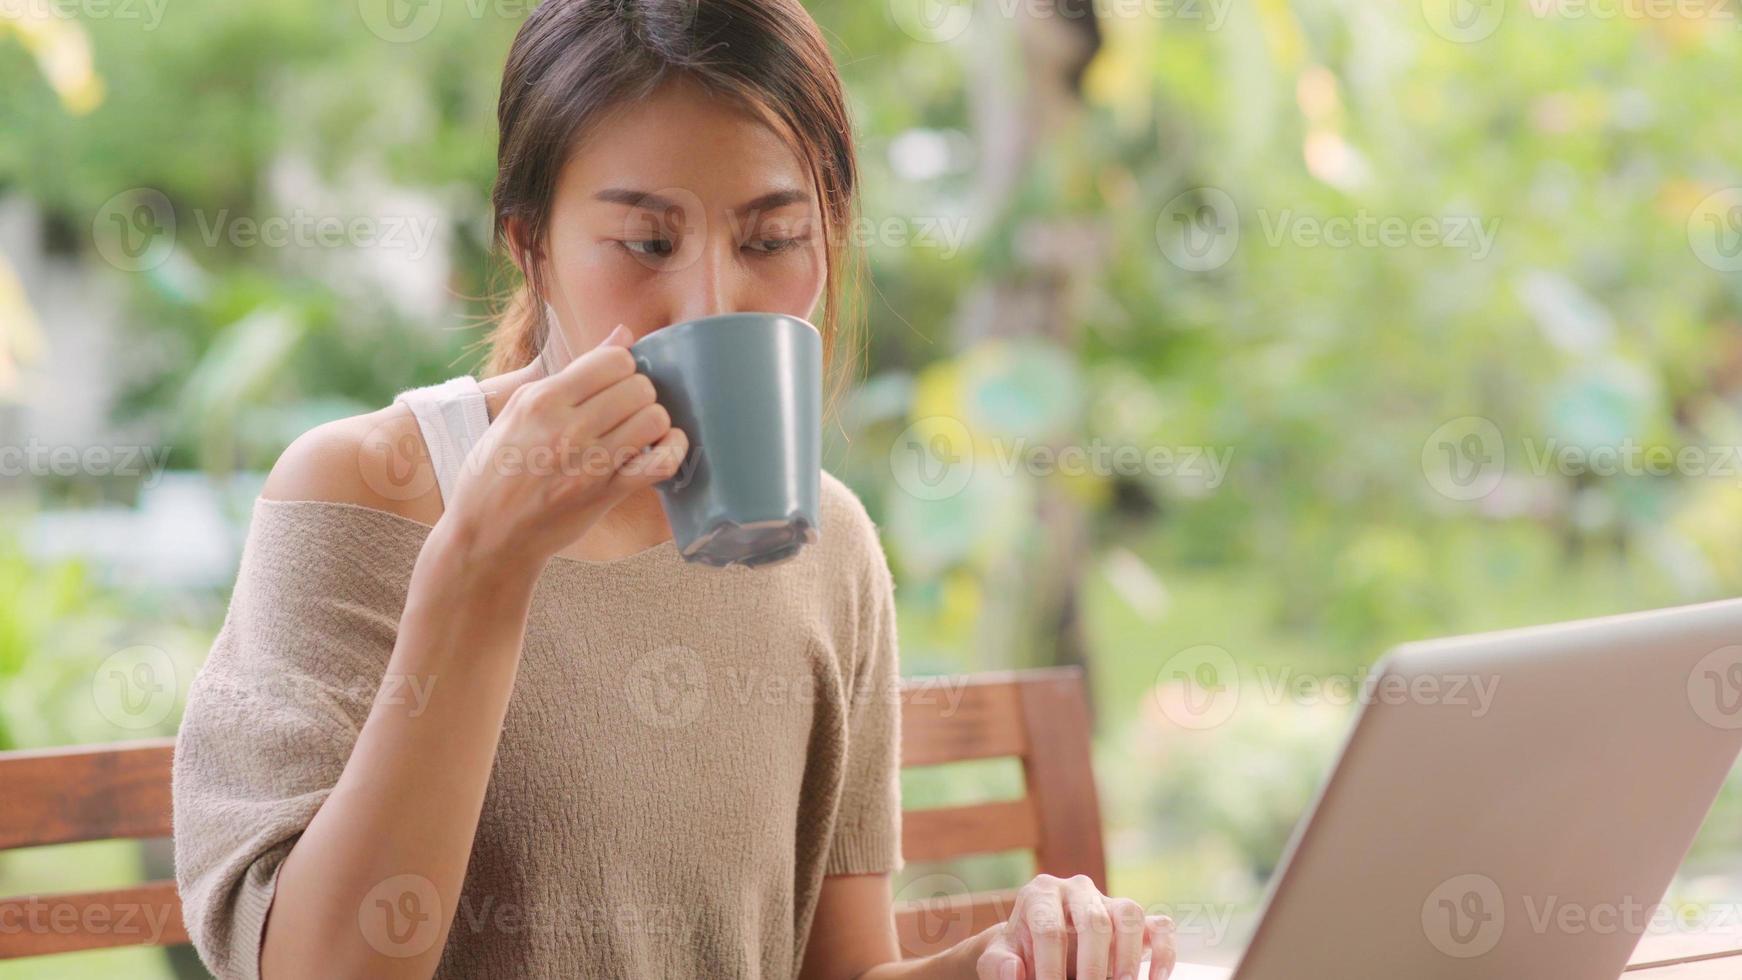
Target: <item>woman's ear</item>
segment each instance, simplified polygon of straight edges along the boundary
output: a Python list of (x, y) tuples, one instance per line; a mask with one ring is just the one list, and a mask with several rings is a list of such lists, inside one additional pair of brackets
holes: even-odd
[(504, 231), (511, 258), (526, 279), (531, 280), (534, 254), (529, 242), (527, 228), (522, 219), (518, 217), (508, 217), (503, 221)]

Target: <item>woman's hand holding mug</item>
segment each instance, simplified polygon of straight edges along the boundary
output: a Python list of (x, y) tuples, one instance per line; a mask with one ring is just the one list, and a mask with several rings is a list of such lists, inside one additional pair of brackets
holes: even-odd
[(687, 437), (656, 400), (654, 384), (637, 367), (627, 344), (632, 335), (620, 324), (595, 348), (582, 354), (550, 375), (529, 380), (513, 391), (467, 458), (441, 521), (469, 561), (525, 567), (536, 573), (552, 556), (583, 535), (623, 497), (675, 475), (689, 447)]

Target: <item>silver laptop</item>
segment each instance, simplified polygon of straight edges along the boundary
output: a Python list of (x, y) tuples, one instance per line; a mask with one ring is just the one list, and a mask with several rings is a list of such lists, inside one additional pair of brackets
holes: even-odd
[[(1306, 819), (1298, 823), (1233, 980), (1525, 980), (1618, 977), (1643, 933), (1665, 927), (1660, 902), (1742, 747), (1742, 599), (1405, 645), (1373, 667), (1355, 725)], [(1224, 970), (1181, 965), (1175, 980), (1231, 976)]]

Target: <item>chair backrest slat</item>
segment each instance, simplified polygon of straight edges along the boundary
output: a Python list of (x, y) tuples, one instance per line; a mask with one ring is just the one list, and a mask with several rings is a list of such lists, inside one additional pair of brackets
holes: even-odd
[(1022, 687), (1023, 714), (1030, 734), (1030, 748), (1024, 759), (1025, 777), (1035, 801), (1042, 838), (1036, 850), (1036, 869), (1061, 877), (1085, 874), (1106, 891), (1106, 866), (1098, 794), (1093, 776), (1090, 723), (1080, 671), (1036, 678)]
[(171, 832), (171, 798), (169, 776), (173, 751), (173, 738), (113, 746), (83, 746), (66, 749), (38, 750), (0, 754), (0, 849), (111, 839), (135, 839), (168, 836)]
[[(903, 685), (902, 766), (909, 768), (999, 757), (1020, 758), (1027, 795), (1020, 799), (903, 812), (903, 854), (908, 861), (938, 861), (971, 855), (1016, 850), (1032, 850), (1035, 871), (1065, 878), (1084, 873), (1105, 892), (1106, 870), (1098, 795), (1092, 769), (1091, 730), (1081, 668), (1064, 667), (939, 678), (913, 678)], [(896, 903), (896, 925), (904, 958), (929, 955), (1009, 917), (1014, 891), (968, 892), (964, 886), (959, 892), (921, 896)]]
[(1026, 728), (1020, 704), (1020, 681), (1011, 673), (913, 679), (903, 683), (902, 748), (904, 767), (923, 766), (979, 759), (1023, 755), (1026, 749)]
[(122, 889), (55, 895), (33, 895), (0, 900), (0, 920), (14, 925), (0, 931), (0, 960), (133, 945), (161, 946), (188, 943), (175, 882), (164, 880)]
[(903, 854), (908, 860), (937, 861), (958, 856), (1037, 848), (1042, 840), (1033, 800), (1025, 798), (961, 806), (908, 811), (903, 814)]
[[(124, 744), (0, 753), (0, 850), (100, 840), (162, 838), (172, 834), (171, 779), (174, 739), (156, 739)], [(130, 945), (174, 945), (188, 942), (175, 883), (166, 879), (118, 889), (0, 898), (0, 922), (16, 926), (0, 930), (0, 960)]]

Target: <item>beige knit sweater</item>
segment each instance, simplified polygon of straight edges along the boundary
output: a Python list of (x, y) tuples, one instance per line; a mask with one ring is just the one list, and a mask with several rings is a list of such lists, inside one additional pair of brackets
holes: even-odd
[[(454, 923), (437, 972), (439, 977), (568, 978), (788, 978), (797, 974), (823, 876), (900, 870), (898, 667), (892, 583), (873, 523), (850, 489), (823, 474), (820, 541), (790, 561), (762, 569), (716, 569), (684, 563), (671, 543), (606, 563), (556, 557), (536, 585), (521, 662)], [(220, 977), (256, 978), (263, 921), (282, 862), (335, 783), (377, 693), (416, 706), (418, 690), (382, 690), (412, 569), (429, 527), (386, 512), (349, 504), (260, 500), (256, 504), (234, 593), (222, 629), (190, 690), (174, 761), (174, 833), (178, 882), (190, 935), (203, 961)], [(425, 898), (412, 880), (387, 883), (358, 910), (359, 927), (373, 944), (416, 944)]]

